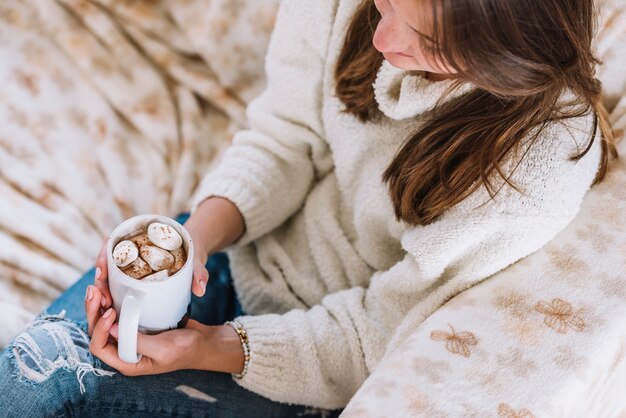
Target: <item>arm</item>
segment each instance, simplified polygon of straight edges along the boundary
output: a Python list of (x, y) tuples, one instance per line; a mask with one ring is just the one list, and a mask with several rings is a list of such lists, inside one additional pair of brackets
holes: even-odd
[[(267, 86), (263, 93), (251, 102), (246, 111), (250, 127), (235, 134), (232, 145), (226, 149), (218, 166), (204, 177), (194, 196), (191, 211), (193, 217), (202, 201), (211, 196), (223, 197), (232, 202), (240, 211), (245, 223), (245, 233), (234, 244), (241, 246), (247, 244), (278, 226), (299, 209), (315, 180), (333, 167), (328, 145), (325, 141), (321, 118), (321, 102), (325, 47), (328, 34), (322, 29), (318, 30), (315, 45), (303, 38), (302, 17), (296, 19), (290, 12), (300, 1), (283, 1), (280, 7), (266, 58)], [(333, 2), (326, 1), (321, 4), (308, 7), (317, 15), (330, 15)]]
[[(185, 223), (185, 227), (191, 234), (199, 254), (206, 258), (206, 255), (217, 252), (230, 245), (242, 236), (245, 230), (245, 225), (243, 217), (237, 206), (227, 199), (216, 197), (212, 197), (205, 200), (199, 204), (194, 212)], [(206, 261), (205, 259), (202, 266)]]

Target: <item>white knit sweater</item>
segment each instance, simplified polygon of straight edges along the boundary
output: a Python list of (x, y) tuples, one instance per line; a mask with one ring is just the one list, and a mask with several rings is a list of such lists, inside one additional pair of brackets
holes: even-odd
[[(248, 106), (249, 129), (238, 132), (217, 168), (204, 178), (194, 198), (192, 212), (207, 196), (223, 196), (236, 204), (245, 218), (246, 234), (228, 250), (236, 289), (247, 315), (238, 318), (249, 334), (251, 357), (247, 376), (235, 380), (243, 387), (277, 401), (331, 408), (343, 407), (386, 354), (395, 349), (431, 313), (456, 294), (542, 247), (574, 218), (599, 166), (600, 142), (598, 137), (589, 153), (575, 164), (566, 158), (587, 145), (592, 127), (592, 115), (549, 126), (526, 154), (511, 179), (525, 190), (525, 195), (505, 186), (492, 202), (484, 186), (428, 226), (413, 226), (396, 221), (388, 190), (380, 178), (404, 140), (420, 122), (420, 115), (433, 107), (450, 81), (433, 82), (383, 63), (374, 86), (377, 103), (386, 117), (378, 123), (361, 123), (354, 117), (341, 112), (343, 106), (335, 96), (333, 72), (349, 21), (361, 0), (283, 0), (266, 60), (268, 88)], [(510, 171), (519, 158), (512, 155), (504, 166)]]

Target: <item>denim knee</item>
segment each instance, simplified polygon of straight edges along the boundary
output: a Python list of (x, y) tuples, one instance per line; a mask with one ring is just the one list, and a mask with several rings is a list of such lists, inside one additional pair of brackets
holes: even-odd
[[(83, 379), (88, 374), (105, 377), (115, 375), (114, 371), (103, 369), (101, 361), (92, 355), (89, 349), (89, 339), (86, 321), (79, 322), (65, 318), (65, 310), (57, 314), (42, 313), (30, 323), (23, 332), (10, 342), (5, 351), (9, 363), (3, 361), (4, 367), (11, 367), (10, 374), (11, 378), (30, 388), (38, 389), (41, 384), (56, 376), (55, 372), (62, 369), (74, 373), (81, 396), (86, 391)], [(3, 379), (7, 377), (7, 370), (3, 370)]]

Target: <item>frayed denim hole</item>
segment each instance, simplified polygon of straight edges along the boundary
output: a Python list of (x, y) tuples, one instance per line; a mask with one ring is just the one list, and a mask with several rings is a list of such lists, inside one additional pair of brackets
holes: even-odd
[(90, 354), (86, 320), (79, 322), (64, 318), (65, 310), (59, 314), (53, 314), (43, 313), (30, 323), (24, 332), (16, 337), (10, 346), (10, 356), (18, 374), (17, 378), (22, 381), (26, 380), (32, 383), (40, 383), (48, 379), (55, 372), (60, 369), (76, 372), (81, 393), (85, 392), (83, 378), (88, 371), (100, 376), (112, 376), (115, 372), (102, 369), (101, 362)]
[(9, 360), (11, 367), (10, 375), (12, 380), (28, 387), (35, 387), (38, 383), (30, 379), (23, 375), (18, 365), (15, 353), (16, 349), (14, 342), (10, 342), (6, 348), (6, 355)]

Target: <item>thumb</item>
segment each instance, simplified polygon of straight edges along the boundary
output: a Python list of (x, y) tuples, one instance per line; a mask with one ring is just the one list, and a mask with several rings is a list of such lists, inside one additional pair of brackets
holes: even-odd
[(163, 342), (159, 335), (149, 335), (138, 332), (137, 335), (137, 353), (144, 355), (151, 358), (158, 358), (165, 353), (163, 353)]
[[(137, 352), (152, 358), (154, 358), (158, 353), (161, 348), (161, 345), (158, 340), (156, 340), (154, 335), (148, 335), (137, 331)], [(115, 340), (119, 340), (119, 323), (115, 323), (110, 327), (109, 332), (115, 339)]]
[(203, 263), (196, 261), (194, 265), (193, 279), (192, 286), (192, 293), (199, 297), (204, 295), (207, 283), (209, 278), (209, 274), (206, 268)]

